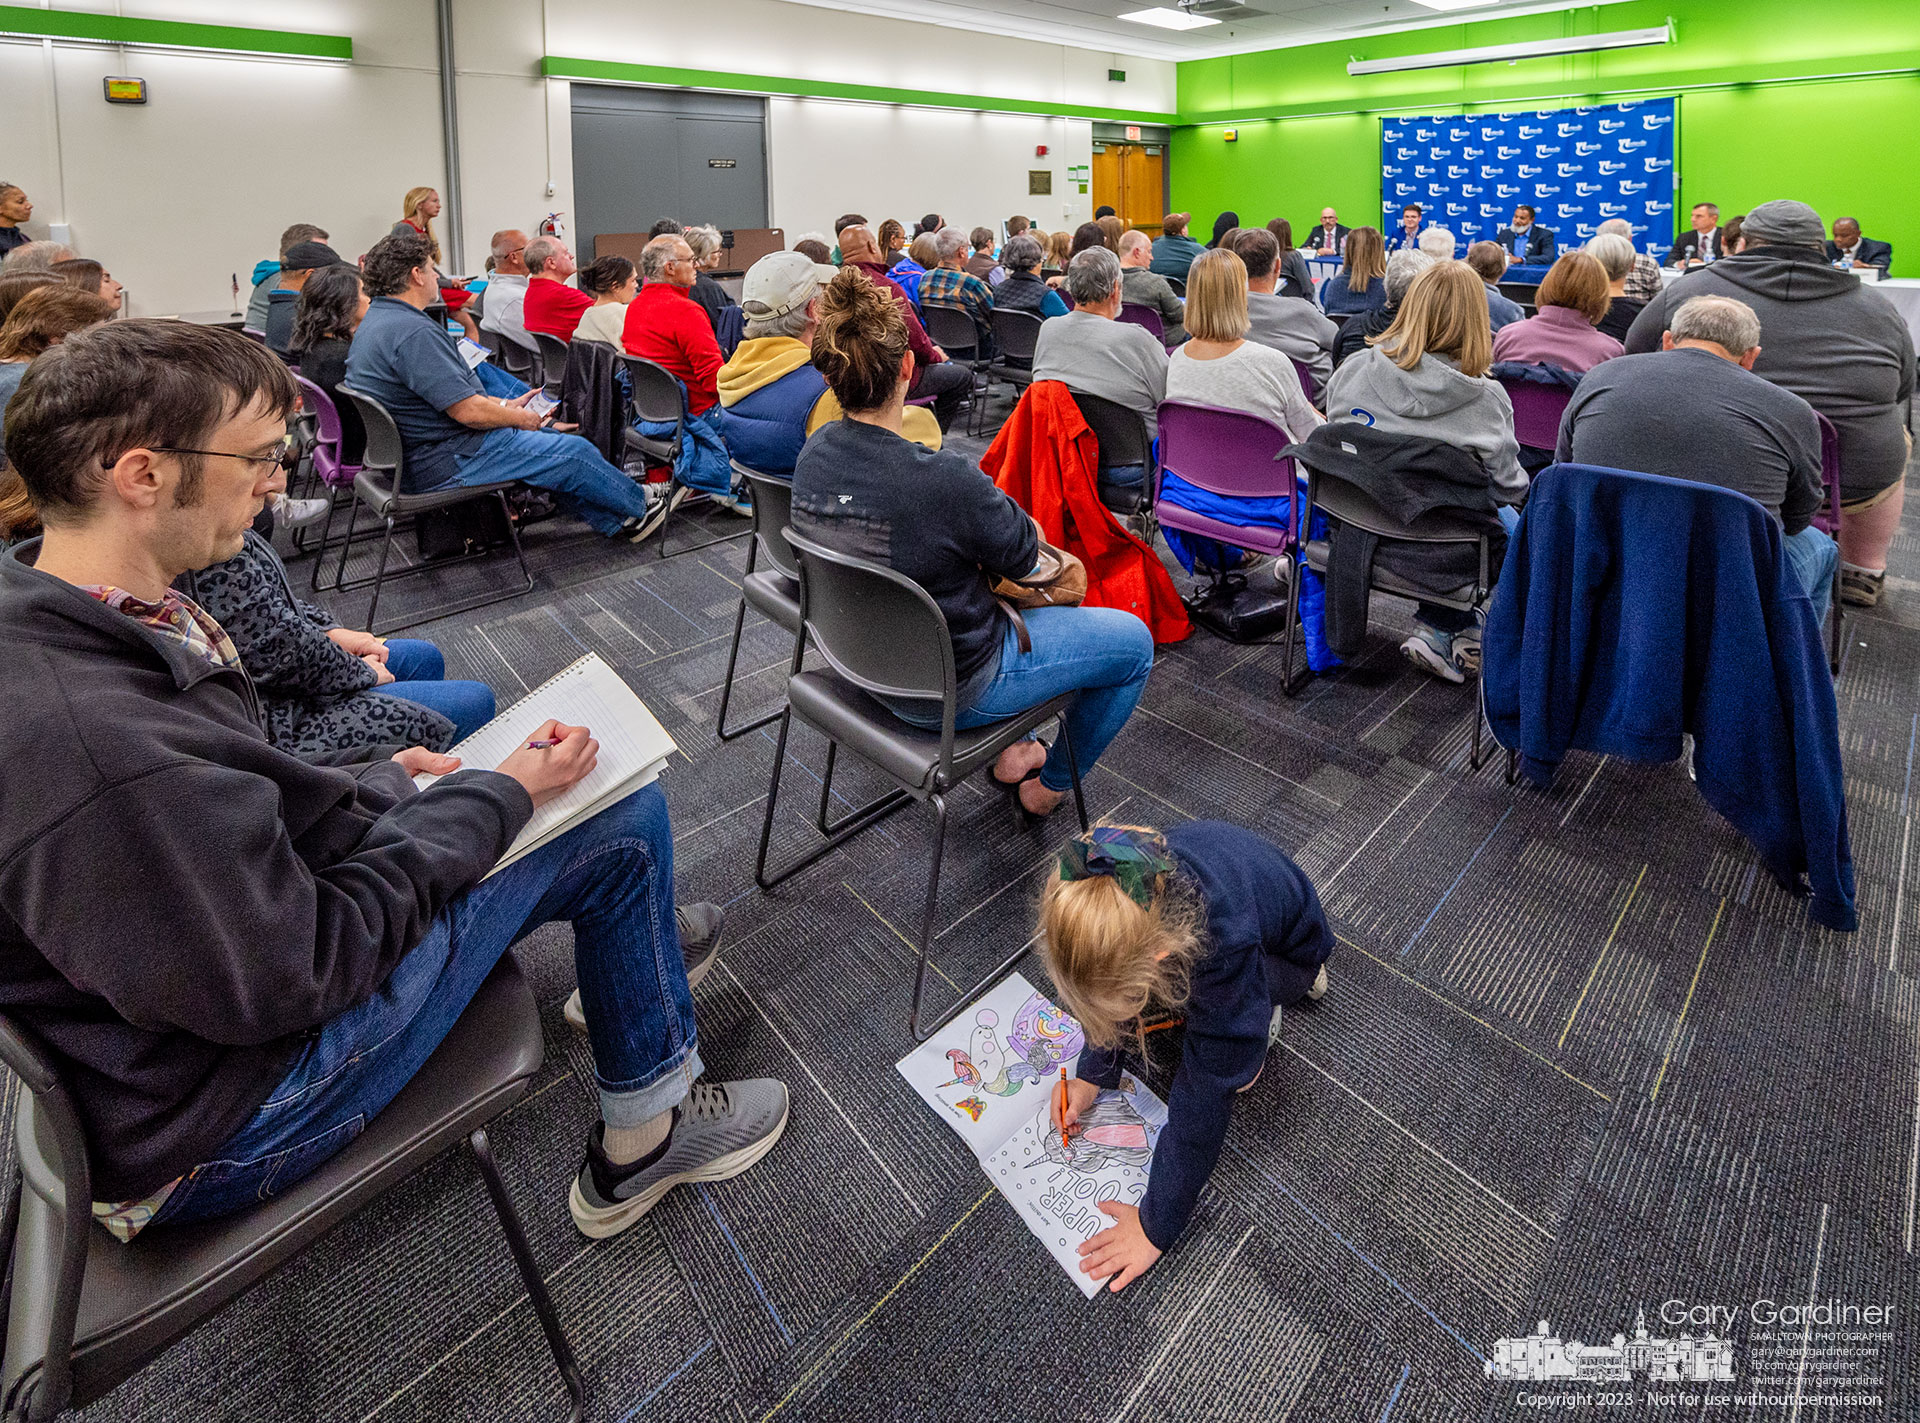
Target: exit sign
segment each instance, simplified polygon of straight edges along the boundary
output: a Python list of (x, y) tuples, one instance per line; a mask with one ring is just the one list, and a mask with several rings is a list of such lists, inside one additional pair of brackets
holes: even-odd
[(1108, 69), (1108, 78), (1110, 82), (1125, 82), (1126, 78), (1126, 71), (1118, 69)]
[(1130, 125), (1125, 127), (1125, 136), (1128, 141), (1138, 141), (1141, 136), (1141, 128), (1137, 125)]

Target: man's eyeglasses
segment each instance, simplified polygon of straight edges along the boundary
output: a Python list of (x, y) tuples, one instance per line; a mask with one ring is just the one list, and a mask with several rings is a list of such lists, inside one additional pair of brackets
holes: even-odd
[[(186, 454), (237, 459), (251, 464), (275, 466), (289, 474), (293, 473), (299, 464), (303, 453), (300, 441), (290, 437), (273, 448), (271, 453), (260, 455), (249, 455), (232, 452), (176, 447), (150, 447), (154, 453)], [(103, 467), (111, 468), (110, 464)]]

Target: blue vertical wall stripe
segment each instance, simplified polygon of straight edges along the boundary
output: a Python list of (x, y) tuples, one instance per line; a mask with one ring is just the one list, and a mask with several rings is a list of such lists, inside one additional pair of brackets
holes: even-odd
[(1493, 239), (1520, 202), (1536, 207), (1536, 223), (1553, 233), (1562, 251), (1588, 241), (1601, 221), (1620, 216), (1633, 226), (1635, 247), (1663, 259), (1674, 239), (1676, 100), (1670, 98), (1567, 109), (1382, 120), (1382, 230), (1391, 237), (1400, 227), (1400, 212), (1409, 201), (1422, 204), (1424, 225), (1445, 225), (1464, 243)]

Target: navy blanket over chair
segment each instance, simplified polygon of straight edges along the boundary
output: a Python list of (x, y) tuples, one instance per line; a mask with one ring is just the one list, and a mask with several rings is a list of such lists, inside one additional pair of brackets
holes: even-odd
[(1644, 762), (1670, 762), (1682, 753), (1682, 732), (1694, 735), (1697, 787), (1707, 802), (1755, 845), (1766, 868), (1783, 887), (1804, 896), (1803, 875), (1811, 878), (1810, 918), (1829, 928), (1852, 932), (1858, 925), (1833, 687), (1810, 603), (1789, 570), (1778, 523), (1752, 498), (1714, 486), (1595, 467), (1561, 463), (1539, 475), (1507, 554), (1484, 634), (1483, 675), (1488, 720), (1501, 744), (1519, 752), (1528, 779), (1545, 786), (1568, 749), (1582, 749)]

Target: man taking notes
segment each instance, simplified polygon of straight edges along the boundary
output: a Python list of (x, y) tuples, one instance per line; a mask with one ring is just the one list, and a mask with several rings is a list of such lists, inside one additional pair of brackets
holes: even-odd
[[(47, 531), (0, 558), (0, 752), (37, 773), (0, 782), (0, 1004), (50, 1046), (88, 1126), (96, 1216), (124, 1240), (143, 1227), (218, 1217), (285, 1190), (347, 1144), (419, 1072), (510, 944), (547, 919), (571, 919), (600, 1107), (569, 1202), (577, 1228), (596, 1238), (625, 1229), (677, 1183), (738, 1173), (768, 1151), (786, 1124), (787, 1091), (775, 1080), (705, 1084), (685, 961), (710, 960), (721, 922), (716, 907), (692, 906), (675, 945), (671, 831), (662, 793), (649, 785), (481, 882), (534, 812), (590, 773), (599, 747), (588, 728), (544, 722), (496, 768), (469, 768), (420, 748), (368, 747), (313, 763), (277, 749), (257, 725), (254, 687), (220, 625), (170, 586), (179, 574), (230, 558), (288, 461), (285, 427), (299, 394), (279, 359), (233, 332), (169, 321), (117, 321), (75, 335), (35, 362), (9, 407), (9, 452)], [(412, 772), (453, 773), (418, 792)]]

